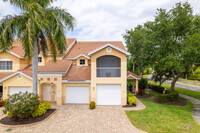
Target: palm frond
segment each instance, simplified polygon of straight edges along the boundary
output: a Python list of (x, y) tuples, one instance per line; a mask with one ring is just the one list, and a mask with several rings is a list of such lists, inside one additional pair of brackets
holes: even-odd
[(75, 26), (76, 21), (74, 17), (64, 9), (63, 9), (56, 7), (49, 7), (51, 8), (47, 8), (47, 13), (50, 12), (54, 13), (57, 17), (64, 25), (68, 30), (73, 30)]

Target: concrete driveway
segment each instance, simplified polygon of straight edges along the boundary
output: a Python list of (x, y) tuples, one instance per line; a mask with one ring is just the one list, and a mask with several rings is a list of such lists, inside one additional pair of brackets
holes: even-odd
[[(133, 126), (126, 115), (124, 110), (119, 106), (99, 106), (94, 110), (90, 110), (88, 109), (88, 105), (64, 105), (60, 107), (60, 108), (51, 118), (44, 122), (40, 124), (29, 126), (12, 128), (12, 133), (17, 132), (24, 133), (22, 132), (31, 133), (63, 133), (69, 132), (72, 133), (134, 133), (143, 132)], [(0, 132), (6, 132), (5, 130), (9, 128), (10, 127), (0, 127)], [(2, 117), (3, 117), (1, 113), (0, 119)], [(3, 108), (0, 108), (1, 112)]]

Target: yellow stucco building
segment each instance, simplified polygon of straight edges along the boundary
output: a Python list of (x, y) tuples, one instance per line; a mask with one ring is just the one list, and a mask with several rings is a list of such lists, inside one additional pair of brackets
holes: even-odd
[[(138, 88), (138, 80), (140, 77), (132, 73), (127, 73), (127, 57), (129, 54), (126, 50), (122, 42), (118, 41), (94, 41), (84, 42), (78, 41), (74, 38), (68, 38), (67, 41), (67, 49), (63, 55), (57, 55), (57, 61), (53, 63), (50, 52), (45, 58), (39, 53), (38, 64), (38, 95), (40, 96), (40, 100), (43, 101), (55, 102), (59, 105), (66, 104), (88, 104), (92, 101), (95, 101), (97, 105), (127, 105), (127, 79), (135, 81), (136, 85), (136, 92)], [(22, 44), (20, 40), (14, 40), (12, 49), (6, 53), (0, 53), (0, 93), (5, 100), (10, 95), (21, 92), (32, 92), (32, 67), (30, 59), (25, 59)]]

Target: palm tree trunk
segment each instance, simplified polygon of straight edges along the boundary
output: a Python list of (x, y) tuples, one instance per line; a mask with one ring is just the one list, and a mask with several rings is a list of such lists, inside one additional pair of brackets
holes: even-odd
[(32, 68), (33, 70), (32, 71), (33, 75), (32, 73), (33, 77), (33, 93), (36, 94), (37, 94), (37, 90), (38, 86), (37, 88), (38, 84), (37, 85), (38, 77), (38, 42), (37, 37), (34, 41), (34, 54), (32, 58)]

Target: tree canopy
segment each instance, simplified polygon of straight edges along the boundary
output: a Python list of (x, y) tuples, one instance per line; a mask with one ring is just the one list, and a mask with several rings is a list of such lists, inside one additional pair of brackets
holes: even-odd
[[(128, 34), (128, 38), (134, 38), (132, 42), (126, 40), (128, 51), (136, 58), (142, 62), (149, 64), (154, 63), (155, 66), (160, 68), (154, 70), (158, 70), (154, 74), (159, 76), (169, 74), (173, 79), (171, 85), (171, 91), (174, 91), (175, 84), (182, 74), (190, 70), (193, 65), (200, 63), (200, 15), (193, 15), (193, 10), (191, 6), (188, 2), (183, 3), (179, 2), (173, 7), (168, 11), (165, 9), (158, 9), (155, 17), (154, 21), (145, 23), (144, 26), (138, 26), (149, 29), (143, 32), (137, 33), (138, 31), (137, 27), (133, 30), (126, 31), (127, 33), (132, 32), (136, 34)], [(144, 56), (150, 58), (139, 58), (145, 53), (149, 54), (149, 53), (153, 52), (153, 54), (147, 55)], [(143, 52), (135, 52), (138, 50), (143, 49)], [(141, 38), (137, 38), (138, 35)]]

